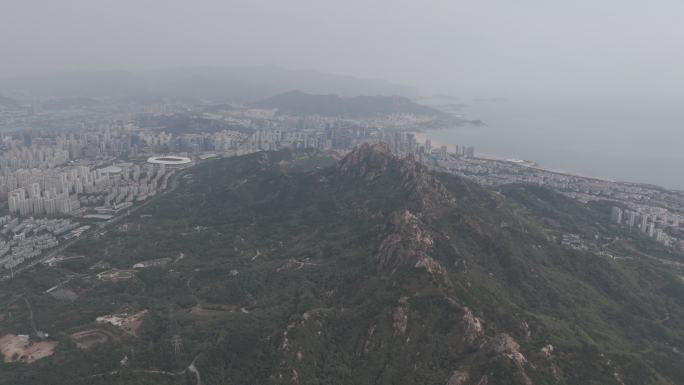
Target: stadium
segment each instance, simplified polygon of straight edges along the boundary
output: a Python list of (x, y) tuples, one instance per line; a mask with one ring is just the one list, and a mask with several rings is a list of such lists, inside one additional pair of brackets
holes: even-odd
[(192, 163), (191, 159), (187, 157), (175, 156), (157, 156), (155, 157), (149, 157), (147, 160), (148, 163), (155, 164), (161, 164), (169, 166), (181, 166), (186, 165)]

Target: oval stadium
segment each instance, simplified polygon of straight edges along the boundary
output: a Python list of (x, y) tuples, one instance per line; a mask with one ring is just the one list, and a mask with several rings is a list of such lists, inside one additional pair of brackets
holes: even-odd
[(180, 166), (188, 164), (192, 162), (191, 158), (186, 157), (176, 156), (156, 156), (154, 157), (149, 157), (147, 160), (148, 163), (157, 164), (162, 164), (172, 166)]

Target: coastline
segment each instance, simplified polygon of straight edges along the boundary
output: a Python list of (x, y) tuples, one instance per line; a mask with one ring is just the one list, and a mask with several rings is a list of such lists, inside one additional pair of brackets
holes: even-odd
[[(545, 167), (534, 161), (520, 159), (506, 158), (496, 155), (479, 152), (476, 151), (474, 159), (488, 161), (505, 162), (540, 171), (552, 173), (565, 176), (581, 178), (603, 182), (624, 184), (636, 186), (641, 186), (658, 189), (678, 194), (684, 194), (684, 189), (670, 188), (651, 183), (622, 180), (601, 176), (597, 176), (585, 175), (579, 172), (561, 170)], [(454, 128), (440, 128), (442, 129), (418, 130), (414, 130), (410, 132), (414, 135), (417, 141), (424, 143), (426, 139), (430, 139), (433, 147), (438, 147), (446, 144), (448, 151), (454, 153), (458, 144), (449, 143), (442, 140), (437, 140), (430, 136), (430, 132), (437, 131), (446, 131)]]

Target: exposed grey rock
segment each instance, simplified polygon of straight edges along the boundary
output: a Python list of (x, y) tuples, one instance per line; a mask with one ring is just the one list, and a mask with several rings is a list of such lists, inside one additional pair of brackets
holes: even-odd
[(447, 381), (445, 385), (465, 385), (469, 379), (469, 377), (468, 373), (459, 371), (454, 371)]
[(394, 310), (392, 316), (394, 332), (395, 335), (404, 335), (406, 332), (408, 324), (408, 320), (409, 310), (407, 305), (398, 305)]
[(468, 343), (471, 344), (476, 340), (484, 335), (484, 328), (482, 320), (475, 316), (469, 308), (465, 308), (461, 323), (463, 328), (464, 332), (463, 340)]

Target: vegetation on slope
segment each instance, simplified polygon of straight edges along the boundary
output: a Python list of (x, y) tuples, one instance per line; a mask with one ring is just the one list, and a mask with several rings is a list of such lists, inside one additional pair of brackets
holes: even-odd
[[(585, 206), (542, 188), (515, 185), (489, 191), (453, 175), (433, 173), (413, 161), (394, 158), (385, 146), (362, 146), (338, 163), (318, 153), (269, 152), (203, 163), (181, 176), (179, 187), (101, 237), (78, 242), (69, 252), (86, 256), (88, 262), (34, 271), (0, 287), (0, 303), (11, 303), (18, 292), (32, 300), (37, 324), (61, 343), (54, 355), (33, 364), (0, 364), (0, 383), (52, 384), (195, 383), (190, 363), (200, 372), (203, 384), (271, 383), (276, 384), (677, 384), (684, 381), (682, 366), (684, 303), (684, 285), (679, 274), (681, 257), (641, 237), (611, 225), (602, 210)], [(163, 257), (173, 258), (168, 265), (138, 271), (132, 279), (109, 283), (94, 276), (107, 267), (91, 266), (100, 260), (117, 269), (130, 269), (135, 262)], [(99, 315), (149, 310), (136, 336), (93, 322)], [(15, 302), (0, 312), (0, 332), (27, 333), (27, 312)], [(72, 333), (100, 327), (115, 337), (85, 352), (73, 343)], [(47, 288), (69, 279), (63, 286), (80, 294), (74, 302), (60, 302), (43, 293)], [(565, 234), (576, 234), (587, 248), (571, 249), (561, 242)]]

